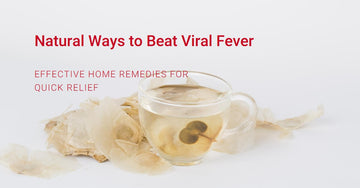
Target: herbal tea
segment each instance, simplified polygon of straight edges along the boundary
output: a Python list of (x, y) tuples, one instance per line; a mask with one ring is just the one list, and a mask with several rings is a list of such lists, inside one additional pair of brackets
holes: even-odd
[[(212, 106), (206, 105), (215, 103), (225, 94), (216, 90), (201, 86), (196, 85), (166, 85), (146, 91), (147, 94), (174, 106), (164, 105), (160, 103), (145, 101), (144, 104), (140, 104), (141, 122), (148, 140), (161, 156), (173, 163), (178, 165), (185, 164), (191, 164), (200, 160), (209, 149), (227, 123), (227, 115), (228, 103), (220, 103)], [(182, 106), (175, 105), (180, 103)]]

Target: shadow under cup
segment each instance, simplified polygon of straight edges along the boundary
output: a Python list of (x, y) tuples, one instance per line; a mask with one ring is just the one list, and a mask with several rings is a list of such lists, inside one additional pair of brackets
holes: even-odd
[[(226, 81), (216, 76), (199, 72), (189, 72), (187, 77), (180, 78), (172, 77), (168, 73), (166, 78), (147, 78), (140, 81), (138, 94), (140, 106), (139, 113), (140, 120), (142, 127), (149, 142), (160, 156), (175, 165), (190, 165), (199, 163), (203, 157), (209, 150), (226, 126), (229, 120), (229, 107), (231, 103), (231, 87)], [(210, 100), (202, 100), (204, 93), (200, 91), (208, 91), (215, 92), (215, 97)], [(174, 100), (174, 96), (179, 97), (186, 100)], [(183, 88), (190, 88), (189, 92), (183, 90)], [(188, 98), (197, 100), (191, 100), (187, 101)]]

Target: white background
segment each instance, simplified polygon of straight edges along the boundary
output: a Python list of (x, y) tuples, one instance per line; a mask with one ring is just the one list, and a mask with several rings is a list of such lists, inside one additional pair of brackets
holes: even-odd
[[(91, 159), (80, 158), (83, 167), (75, 172), (49, 180), (17, 175), (4, 168), (0, 167), (0, 187), (7, 187), (162, 187), (340, 187), (359, 187), (360, 154), (359, 149), (359, 122), (360, 70), (359, 45), (360, 41), (359, 2), (355, 0), (306, 0), (296, 1), (274, 0), (232, 1), (184, 1), (175, 2), (154, 0), (125, 2), (59, 1), (0, 1), (0, 82), (1, 91), (0, 112), (0, 149), (11, 143), (18, 143), (33, 149), (45, 150), (46, 146), (42, 120), (59, 114), (71, 105), (75, 105), (89, 97), (120, 97), (129, 95), (136, 91), (137, 79), (89, 80), (85, 81), (102, 83), (98, 92), (72, 93), (38, 93), (33, 90), (34, 83), (58, 81), (34, 79), (34, 69), (171, 69), (197, 70), (218, 75), (231, 82), (235, 91), (250, 93), (261, 107), (269, 107), (281, 118), (300, 114), (321, 104), (325, 105), (325, 115), (302, 129), (295, 131), (293, 139), (266, 138), (258, 134), (254, 147), (248, 151), (235, 155), (226, 155), (213, 152), (200, 165), (188, 167), (176, 167), (166, 174), (155, 176), (130, 173), (117, 168), (108, 163), (100, 164)], [(254, 47), (215, 47), (209, 48), (197, 47), (177, 48), (143, 47), (137, 48), (125, 47), (112, 50), (105, 48), (34, 48), (34, 38), (36, 34), (76, 37), (82, 34), (100, 34), (111, 37), (152, 34), (164, 37), (185, 34), (204, 36), (211, 34), (224, 34), (233, 37), (255, 37)]]

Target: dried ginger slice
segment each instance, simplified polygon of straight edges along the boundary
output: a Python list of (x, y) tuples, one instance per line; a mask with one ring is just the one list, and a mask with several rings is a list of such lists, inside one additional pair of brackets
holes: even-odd
[(96, 148), (104, 154), (111, 162), (120, 167), (127, 170), (151, 174), (159, 173), (167, 170), (170, 166), (166, 161), (155, 154), (145, 138), (139, 123), (126, 113), (121, 106), (114, 104), (113, 99), (106, 98), (100, 102), (100, 103), (92, 112), (87, 120), (89, 136), (94, 140)]
[(290, 130), (275, 123), (276, 121), (275, 116), (271, 110), (267, 108), (258, 108), (258, 110), (256, 122), (256, 126), (258, 127), (267, 128), (280, 131), (280, 137), (284, 138), (285, 137), (290, 137), (292, 134), (291, 130)]
[(318, 118), (324, 114), (324, 109), (323, 105), (319, 105), (316, 110), (311, 110), (304, 114), (300, 116), (286, 119), (277, 121), (274, 123), (282, 127), (293, 130), (293, 129), (297, 129), (302, 127), (306, 124)]
[[(292, 130), (297, 129), (302, 127), (306, 124), (318, 118), (324, 114), (324, 109), (322, 105), (319, 105), (316, 110), (312, 110), (300, 116), (295, 117), (282, 120), (276, 120), (274, 115), (271, 110), (258, 108), (259, 109), (257, 115), (256, 120), (249, 122), (254, 125), (246, 125), (249, 126), (270, 128), (281, 132), (280, 137), (290, 136)], [(248, 148), (253, 144), (255, 136), (255, 129), (250, 129), (244, 132), (243, 129), (239, 129), (239, 130), (230, 134), (226, 134), (226, 129), (224, 136), (220, 138), (218, 142), (213, 145), (213, 150), (226, 153), (237, 153), (244, 150)], [(242, 103), (236, 103), (232, 102), (231, 107), (229, 126), (232, 128), (243, 124), (242, 120), (248, 113), (248, 108)]]
[(140, 125), (139, 114), (138, 109), (139, 111), (139, 105), (137, 97), (137, 93), (136, 93), (131, 96), (126, 98), (124, 102), (121, 106), (124, 111), (133, 119)]
[(103, 154), (96, 149), (94, 144), (92, 140), (88, 135), (85, 122), (84, 120), (87, 118), (88, 111), (92, 109), (98, 105), (98, 101), (90, 100), (89, 101), (82, 103), (80, 109), (68, 112), (61, 115), (57, 117), (53, 118), (47, 123), (44, 130), (48, 133), (48, 137), (47, 141), (49, 146), (55, 147), (59, 152), (65, 155), (75, 155), (73, 156), (81, 155), (90, 156), (100, 162), (106, 161), (107, 159)]
[(283, 132), (284, 133), (289, 132), (292, 130), (297, 129), (302, 127), (306, 124), (318, 118), (324, 114), (324, 109), (323, 105), (319, 105), (316, 110), (311, 110), (304, 114), (299, 116), (282, 120), (276, 120), (274, 117), (273, 113), (268, 109), (263, 109), (259, 111), (257, 118), (257, 126), (269, 127), (277, 129)]
[(121, 147), (115, 147), (111, 150), (109, 154), (111, 157), (111, 161), (116, 165), (120, 167), (129, 171), (136, 172), (151, 174), (158, 174), (168, 170), (172, 166), (168, 162), (154, 153), (150, 144), (145, 140), (136, 145), (123, 142), (116, 142)]
[(81, 167), (75, 158), (67, 158), (58, 154), (52, 152), (46, 151), (30, 151), (23, 146), (15, 144), (10, 144), (7, 149), (0, 154), (0, 164), (4, 165), (16, 173), (44, 178), (50, 178), (73, 171)]
[[(53, 146), (61, 153), (65, 155), (83, 155), (90, 156), (100, 162), (107, 160), (105, 156), (95, 148), (94, 142), (89, 136), (87, 131), (87, 127), (86, 120), (93, 109), (99, 105), (100, 101), (95, 99), (90, 99), (80, 104), (80, 109), (79, 109), (65, 113), (57, 117), (50, 119), (46, 125), (45, 130), (48, 134), (48, 140), (49, 146)], [(111, 99), (112, 102), (123, 109), (132, 118), (139, 123), (138, 112), (138, 106), (136, 94), (127, 98)]]

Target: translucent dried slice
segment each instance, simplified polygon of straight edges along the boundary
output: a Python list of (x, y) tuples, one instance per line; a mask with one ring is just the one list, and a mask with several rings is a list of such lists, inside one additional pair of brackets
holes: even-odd
[(86, 125), (85, 121), (87, 117), (87, 110), (80, 109), (78, 110), (69, 112), (54, 118), (49, 121), (46, 125), (45, 129), (48, 134), (48, 138), (47, 141), (49, 145), (54, 147), (61, 153), (65, 155), (84, 155), (92, 157), (100, 162), (106, 161), (106, 157), (100, 152), (96, 149), (94, 143), (87, 133)]
[(111, 162), (120, 168), (125, 169), (129, 171), (136, 172), (151, 174), (158, 174), (168, 170), (172, 166), (168, 162), (161, 158), (153, 152), (151, 150), (151, 146), (147, 141), (143, 141), (133, 148), (137, 152), (129, 153), (124, 152), (121, 148), (114, 147), (109, 154), (111, 157)]
[[(320, 117), (324, 112), (323, 106), (319, 106), (316, 110), (312, 110), (303, 115), (297, 117), (281, 120), (276, 120), (271, 110), (267, 109), (263, 109), (259, 108), (256, 120), (252, 121), (255, 128), (255, 121), (257, 127), (273, 129), (281, 132), (280, 137), (288, 137), (292, 135), (291, 130), (299, 128), (315, 119)], [(243, 129), (239, 129), (236, 131), (227, 132), (225, 129), (225, 133), (223, 136), (218, 142), (213, 145), (213, 150), (228, 153), (236, 153), (244, 150), (250, 147), (254, 141), (255, 135), (255, 129), (250, 129), (244, 132)], [(231, 110), (229, 124), (229, 126), (232, 130), (238, 126), (243, 124), (243, 120), (246, 116), (248, 112), (248, 108), (240, 102), (232, 103), (231, 106)]]
[(79, 106), (80, 106), (80, 109), (87, 110), (95, 108), (98, 104), (99, 106), (99, 100), (97, 99), (91, 98), (83, 102), (81, 102)]
[(321, 105), (316, 108), (318, 109), (312, 110), (303, 115), (296, 117), (277, 121), (274, 123), (282, 127), (290, 129), (295, 129), (299, 128), (312, 121), (318, 118), (324, 114), (324, 107)]
[(275, 117), (273, 113), (270, 109), (266, 108), (262, 109), (263, 108), (258, 108), (258, 112), (257, 117), (256, 126), (259, 127), (265, 128), (272, 129), (280, 131), (280, 137), (288, 137), (292, 135), (291, 131), (290, 130), (275, 123), (276, 121)]
[(257, 117), (257, 121), (262, 122), (275, 122), (275, 117), (273, 113), (270, 109), (266, 108), (260, 108), (258, 107)]
[(89, 117), (86, 119), (87, 129), (90, 136), (94, 141), (96, 148), (100, 150), (106, 156), (109, 158), (109, 154), (112, 147), (117, 147), (116, 140), (120, 139), (135, 143), (139, 143), (143, 138), (143, 134), (141, 130), (140, 125), (128, 115), (124, 112), (120, 105), (115, 104), (112, 99), (106, 98), (100, 102), (100, 104), (92, 111), (88, 113)]
[(89, 135), (93, 139), (96, 148), (100, 151), (114, 164), (124, 169), (137, 172), (152, 173), (156, 173), (168, 169), (169, 164), (152, 152), (150, 147), (144, 147), (144, 145), (149, 145), (146, 140), (139, 124), (123, 110), (122, 106), (115, 104), (112, 99), (107, 98), (99, 102), (101, 103), (92, 111), (87, 120), (88, 130)]
[(137, 93), (136, 93), (132, 95), (131, 96), (126, 98), (121, 106), (124, 111), (133, 119), (139, 124), (140, 124), (139, 117), (139, 111), (138, 113), (139, 106), (137, 98)]
[(138, 144), (128, 141), (120, 139), (116, 139), (115, 141), (119, 149), (121, 149), (124, 153), (124, 154), (129, 156), (135, 153), (137, 153), (138, 149)]
[(10, 169), (16, 173), (21, 174), (45, 178), (49, 178), (70, 172), (75, 170), (81, 167), (75, 158), (65, 158), (65, 157), (55, 153), (46, 151), (30, 151), (23, 146), (12, 144), (4, 151), (0, 155), (0, 163)]
[[(91, 112), (99, 105), (101, 101), (96, 99), (90, 99), (86, 101), (81, 103), (79, 109), (62, 114), (60, 116), (50, 119), (46, 125), (45, 130), (48, 134), (48, 142), (49, 146), (53, 146), (61, 153), (65, 155), (83, 155), (90, 156), (100, 162), (106, 161), (107, 159), (100, 151), (95, 148), (94, 142), (87, 132), (87, 128), (88, 124), (86, 123), (90, 117)], [(111, 102), (115, 105), (132, 110), (134, 108), (131, 106), (123, 105), (127, 102), (136, 100), (132, 98), (121, 98), (119, 99), (111, 99)], [(137, 112), (130, 112), (136, 117)]]
[(281, 131), (282, 134), (280, 136), (282, 137), (291, 135), (291, 130), (297, 129), (302, 127), (306, 124), (318, 118), (324, 114), (324, 107), (321, 105), (319, 105), (316, 110), (311, 110), (308, 112), (300, 116), (295, 117), (282, 120), (275, 120), (275, 119), (272, 113), (269, 109), (267, 109), (260, 111), (260, 117), (258, 114), (257, 126), (261, 126), (267, 128), (273, 128), (277, 130)]

